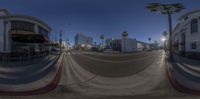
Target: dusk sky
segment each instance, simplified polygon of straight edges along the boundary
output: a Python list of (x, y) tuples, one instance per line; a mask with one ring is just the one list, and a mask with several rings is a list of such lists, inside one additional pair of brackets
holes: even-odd
[(148, 42), (147, 38), (150, 37), (152, 38), (152, 42), (155, 40), (160, 41), (161, 33), (168, 30), (168, 25), (167, 16), (159, 14), (152, 13), (148, 11), (145, 7), (148, 3), (152, 3), (156, 2), (161, 3), (182, 3), (187, 9), (177, 14), (173, 15), (173, 27), (175, 26), (177, 18), (187, 12), (194, 10), (200, 9), (200, 0), (0, 0), (0, 8), (4, 8), (8, 9), (11, 14), (21, 14), (25, 15), (34, 16), (42, 20), (48, 24), (52, 28), (51, 37), (52, 40), (55, 40), (55, 33), (58, 41), (58, 33), (62, 23), (63, 25), (63, 41), (67, 38), (73, 43), (75, 34), (81, 32), (94, 38), (94, 41), (99, 41), (99, 35), (104, 34), (106, 38), (117, 37), (117, 38), (121, 37), (121, 32), (125, 30), (129, 32), (129, 37), (134, 38), (138, 40)]

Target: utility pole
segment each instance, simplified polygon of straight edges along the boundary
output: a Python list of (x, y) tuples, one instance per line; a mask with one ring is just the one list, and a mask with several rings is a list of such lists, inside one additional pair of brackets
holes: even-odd
[(60, 31), (60, 55), (62, 52), (62, 28)]

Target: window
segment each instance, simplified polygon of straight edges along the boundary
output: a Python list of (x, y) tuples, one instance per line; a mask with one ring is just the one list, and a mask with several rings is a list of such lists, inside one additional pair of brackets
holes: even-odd
[(45, 36), (46, 37), (48, 37), (48, 31), (45, 29), (39, 26), (38, 25), (39, 34), (41, 34)]
[(191, 33), (199, 32), (198, 31), (198, 20), (197, 19), (193, 19), (191, 22)]
[(196, 41), (195, 41), (191, 43), (191, 49), (196, 49), (197, 48)]
[(189, 17), (187, 16), (183, 19), (186, 21)]
[(28, 22), (20, 21), (11, 21), (11, 29), (14, 30), (22, 30), (34, 32), (34, 24)]

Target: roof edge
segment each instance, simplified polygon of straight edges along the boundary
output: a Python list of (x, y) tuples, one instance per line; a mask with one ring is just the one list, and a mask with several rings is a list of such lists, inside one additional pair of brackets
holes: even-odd
[(179, 17), (178, 20), (180, 20), (187, 16), (192, 14), (195, 13), (200, 12), (200, 9), (196, 10), (195, 10), (188, 12), (185, 14)]

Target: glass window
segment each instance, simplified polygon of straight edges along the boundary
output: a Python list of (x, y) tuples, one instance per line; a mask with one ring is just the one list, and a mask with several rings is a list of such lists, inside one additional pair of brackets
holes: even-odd
[(195, 41), (191, 43), (191, 49), (196, 49), (197, 48), (196, 41)]
[(48, 31), (45, 29), (39, 26), (38, 27), (39, 32), (38, 30), (39, 34), (45, 35), (43, 36), (48, 37)]
[(191, 22), (191, 33), (199, 32), (198, 31), (198, 20), (197, 19), (193, 19)]
[(34, 24), (28, 22), (20, 21), (11, 21), (11, 29), (14, 30), (22, 30), (34, 32)]

